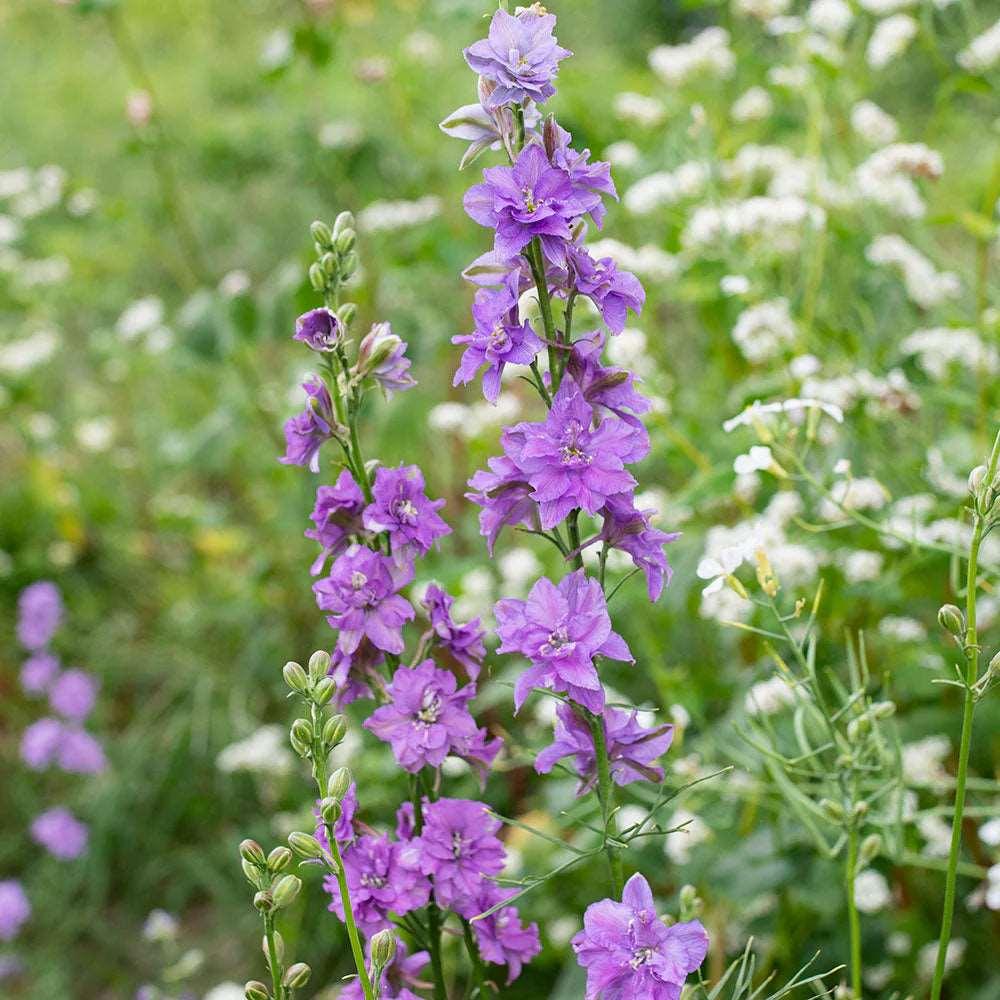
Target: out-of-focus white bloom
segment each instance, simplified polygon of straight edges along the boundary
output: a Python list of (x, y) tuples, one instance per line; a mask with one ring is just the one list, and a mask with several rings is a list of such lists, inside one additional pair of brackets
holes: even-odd
[(6, 215), (0, 215), (0, 244), (4, 245), (8, 245), (15, 242), (20, 238), (22, 231), (22, 225), (18, 220)]
[(765, 25), (765, 29), (768, 34), (777, 37), (801, 33), (805, 28), (805, 24), (801, 17), (795, 16), (775, 16), (767, 21)]
[(889, 884), (884, 875), (873, 869), (867, 869), (857, 874), (854, 885), (856, 906), (861, 912), (870, 914), (881, 911), (891, 902), (892, 896)]
[(972, 39), (967, 47), (958, 53), (957, 60), (960, 66), (970, 72), (975, 73), (981, 73), (993, 67), (1000, 59), (1000, 19), (995, 24), (979, 35)]
[(282, 28), (274, 31), (266, 37), (259, 56), (260, 65), (266, 70), (275, 70), (289, 63), (293, 54), (293, 41), (290, 32)]
[(42, 329), (24, 338), (0, 345), (0, 372), (8, 376), (22, 376), (51, 359), (60, 345), (61, 339), (56, 331), (49, 329)]
[(573, 916), (564, 916), (548, 922), (546, 927), (547, 935), (554, 945), (565, 947), (570, 940), (581, 928), (580, 920)]
[(364, 130), (360, 123), (347, 119), (328, 121), (320, 127), (317, 137), (319, 145), (324, 148), (333, 150), (354, 148), (364, 140)]
[(926, 213), (926, 206), (912, 178), (917, 176), (935, 180), (943, 173), (943, 161), (939, 153), (920, 143), (894, 143), (875, 152), (854, 171), (854, 180), (859, 196), (873, 202), (904, 218), (920, 218)]
[(507, 551), (498, 559), (498, 566), (501, 576), (501, 584), (503, 593), (513, 596), (521, 596), (530, 584), (534, 582), (541, 574), (543, 568), (532, 550), (522, 547), (518, 547)]
[(816, 229), (825, 228), (826, 214), (820, 206), (811, 204), (801, 197), (776, 197), (759, 196), (747, 199), (700, 206), (693, 212), (681, 236), (682, 245), (692, 252), (705, 251), (724, 239), (753, 239), (772, 252), (793, 253), (800, 247), (802, 231), (806, 226)]
[(947, 857), (950, 851), (951, 827), (941, 816), (926, 814), (917, 818), (916, 826), (924, 841), (923, 853), (931, 857)]
[(733, 464), (734, 473), (741, 476), (758, 471), (767, 471), (775, 463), (770, 447), (762, 445), (755, 445), (750, 448), (748, 453), (737, 456)]
[(232, 982), (224, 982), (210, 989), (204, 996), (203, 1000), (242, 1000), (245, 996), (244, 987)]
[(21, 218), (31, 218), (39, 215), (58, 204), (62, 198), (67, 178), (66, 171), (58, 165), (49, 164), (29, 173), (28, 185), (14, 195), (10, 207), (13, 214)]
[(901, 272), (908, 297), (922, 309), (930, 309), (949, 299), (957, 298), (961, 292), (961, 284), (957, 274), (947, 271), (938, 271), (930, 260), (901, 236), (894, 234), (878, 236), (866, 249), (866, 257), (873, 264), (892, 266)]
[(125, 108), (127, 121), (136, 128), (143, 128), (151, 121), (154, 111), (154, 105), (152, 96), (148, 90), (141, 89), (132, 91), (127, 95)]
[(696, 575), (701, 579), (710, 581), (703, 591), (703, 595), (708, 596), (722, 589), (726, 582), (727, 577), (731, 576), (745, 560), (752, 557), (751, 547), (745, 542), (741, 544), (727, 546), (718, 550), (715, 554), (703, 556), (696, 569)]
[(719, 77), (728, 77), (735, 65), (735, 55), (729, 47), (729, 34), (725, 29), (716, 26), (705, 29), (687, 43), (674, 46), (664, 45), (656, 47), (649, 54), (649, 63), (654, 72), (668, 85), (674, 87), (680, 86), (699, 73), (707, 73)]
[(865, 141), (875, 146), (884, 146), (896, 141), (899, 132), (898, 125), (894, 118), (871, 100), (862, 100), (854, 105), (851, 110), (850, 119), (852, 128), (857, 135)]
[(738, 296), (746, 294), (750, 289), (750, 281), (745, 275), (724, 275), (720, 280), (720, 289), (723, 294), (727, 296)]
[(995, 864), (987, 872), (985, 899), (986, 906), (991, 910), (996, 911), (1000, 910), (1000, 864)]
[(648, 175), (635, 183), (624, 194), (623, 203), (629, 212), (636, 215), (646, 215), (665, 205), (671, 205), (688, 198), (696, 197), (703, 193), (710, 176), (710, 169), (707, 163), (697, 161), (688, 161), (672, 171), (663, 171)]
[(901, 642), (920, 642), (926, 639), (927, 635), (926, 627), (918, 620), (904, 616), (887, 615), (880, 620), (878, 627), (878, 633)]
[(79, 424), (75, 429), (75, 437), (80, 446), (89, 452), (102, 452), (107, 450), (113, 442), (115, 429), (113, 419), (105, 416), (90, 419)]
[(898, 11), (917, 6), (921, 0), (859, 0), (859, 6), (863, 9), (870, 13), (880, 17), (896, 13)]
[(789, 363), (788, 369), (791, 377), (800, 380), (805, 379), (817, 374), (821, 368), (821, 364), (818, 358), (812, 354), (805, 354), (793, 358)]
[(233, 298), (248, 292), (251, 286), (251, 280), (249, 274), (245, 271), (237, 269), (227, 272), (219, 282), (219, 293), (226, 298)]
[(765, 21), (785, 13), (789, 8), (791, 0), (734, 0), (733, 6), (736, 13), (754, 17), (760, 20)]
[(865, 550), (845, 552), (838, 561), (841, 568), (848, 582), (853, 583), (868, 582), (876, 579), (880, 576), (884, 562), (884, 557), (880, 552)]
[(27, 192), (30, 188), (32, 183), (32, 171), (27, 166), (8, 170), (0, 171), (0, 200), (12, 198)]
[(989, 820), (981, 825), (979, 829), (979, 838), (983, 844), (993, 847), (1000, 847), (1000, 818), (995, 818)]
[(824, 498), (820, 505), (820, 514), (825, 520), (834, 521), (843, 517), (845, 509), (849, 511), (876, 510), (883, 508), (889, 500), (889, 494), (883, 485), (876, 480), (868, 477), (837, 480), (830, 488), (830, 499)]
[(749, 307), (740, 314), (732, 331), (732, 339), (745, 357), (754, 364), (772, 359), (793, 343), (797, 335), (797, 328), (791, 316), (787, 299), (779, 298)]
[(867, 402), (868, 415), (877, 416), (882, 412), (893, 413), (903, 410), (916, 410), (921, 404), (920, 397), (914, 393), (904, 372), (899, 369), (892, 369), (883, 377), (874, 375), (864, 368), (848, 374), (824, 379), (814, 377), (805, 379), (801, 389), (803, 395), (823, 400), (845, 410), (862, 401)]
[(968, 480), (966, 475), (956, 473), (949, 465), (942, 448), (936, 445), (928, 448), (927, 457), (926, 478), (936, 489), (942, 493), (962, 499), (968, 494)]
[(134, 339), (143, 334), (151, 331), (162, 324), (164, 316), (164, 306), (162, 300), (155, 296), (150, 296), (135, 301), (126, 308), (117, 321), (116, 328), (119, 335), (126, 341)]
[(696, 815), (686, 810), (680, 809), (675, 812), (669, 821), (668, 828), (684, 827), (664, 837), (664, 853), (675, 865), (683, 865), (689, 862), (692, 849), (710, 838), (711, 832), (708, 826)]
[(605, 159), (614, 166), (624, 169), (631, 169), (638, 165), (641, 159), (641, 152), (634, 142), (623, 140), (610, 144), (604, 151)]
[(680, 272), (681, 264), (677, 257), (652, 244), (648, 244), (635, 248), (610, 238), (606, 238), (588, 243), (588, 248), (594, 258), (610, 257), (622, 268), (654, 281), (667, 281), (673, 279)]
[(75, 217), (82, 217), (88, 215), (96, 208), (98, 201), (98, 196), (96, 191), (92, 188), (83, 188), (71, 195), (67, 202), (67, 209), (70, 214)]
[(469, 411), (469, 407), (459, 402), (447, 401), (434, 406), (428, 413), (428, 425), (432, 430), (451, 433), (458, 432), (466, 423)]
[(469, 620), (476, 616), (485, 617), (491, 615), (495, 597), (495, 579), (486, 567), (477, 567), (464, 574), (460, 583), (461, 593), (455, 603), (455, 616), (461, 620)]
[(176, 917), (162, 909), (154, 909), (148, 915), (143, 925), (142, 932), (143, 938), (150, 942), (166, 942), (174, 940), (178, 934), (179, 925)]
[[(921, 978), (929, 980), (933, 976), (938, 954), (938, 941), (932, 941), (922, 946), (918, 954), (917, 969)], [(948, 942), (945, 954), (945, 970), (953, 970), (963, 962), (967, 946), (966, 940), (954, 938)]]
[(377, 201), (370, 204), (359, 212), (357, 218), (359, 230), (371, 233), (387, 231), (416, 226), (431, 221), (441, 214), (441, 200), (437, 196), (428, 195), (414, 201), (399, 200), (393, 201)]
[(845, 0), (812, 0), (807, 10), (806, 19), (810, 27), (837, 40), (844, 36), (854, 17), (851, 7)]
[(615, 364), (634, 371), (643, 376), (648, 376), (655, 372), (655, 365), (648, 349), (646, 334), (639, 329), (628, 327), (611, 340), (607, 347), (608, 358)]
[(775, 714), (788, 706), (795, 704), (799, 697), (793, 686), (788, 683), (785, 678), (778, 674), (768, 679), (753, 685), (746, 694), (744, 701), (744, 709), (747, 715), (754, 716)]
[(775, 86), (795, 91), (799, 91), (805, 88), (809, 80), (809, 69), (804, 64), (794, 66), (774, 66), (769, 69), (767, 75), (768, 82)]
[(800, 415), (815, 408), (839, 423), (843, 423), (844, 418), (843, 411), (838, 407), (818, 399), (804, 398), (794, 398), (765, 404), (757, 400), (738, 414), (723, 423), (723, 430), (728, 433), (740, 426), (752, 426), (755, 421), (766, 421), (768, 417), (781, 413)]
[(936, 786), (947, 780), (947, 773), (944, 768), (944, 762), (951, 753), (951, 743), (946, 735), (932, 735), (913, 742), (904, 744), (902, 748), (902, 770), (904, 781), (909, 785), (916, 787)]
[(841, 47), (825, 35), (817, 33), (810, 33), (803, 42), (804, 51), (812, 56), (823, 60), (831, 66), (840, 66), (844, 60), (844, 53)]
[(889, 935), (886, 944), (886, 948), (889, 954), (899, 957), (909, 954), (912, 949), (912, 940), (909, 935), (903, 932), (896, 931)]
[(866, 51), (866, 57), (869, 65), (874, 69), (882, 69), (904, 52), (917, 33), (918, 25), (914, 18), (905, 14), (895, 14), (878, 22), (869, 39)]
[(423, 30), (418, 30), (411, 33), (404, 38), (402, 46), (404, 53), (418, 61), (430, 65), (435, 63), (440, 59), (442, 52), (442, 43), (434, 34)]
[(662, 102), (655, 98), (633, 92), (623, 92), (616, 95), (614, 102), (614, 112), (618, 118), (648, 127), (652, 127), (662, 123), (666, 116), (666, 109)]
[(730, 117), (737, 122), (744, 122), (764, 120), (770, 116), (773, 110), (773, 100), (767, 90), (760, 86), (753, 86), (738, 97), (733, 103), (730, 110)]
[(994, 375), (1000, 368), (1000, 352), (992, 345), (984, 343), (973, 329), (936, 327), (917, 330), (904, 339), (900, 345), (900, 350), (903, 355), (915, 356), (920, 367), (934, 379), (944, 379), (951, 365), (957, 363), (974, 373), (981, 372)]
[(60, 284), (70, 276), (70, 265), (67, 258), (59, 256), (35, 260), (25, 260), (21, 263), (16, 275), (20, 284), (26, 287), (46, 286)]
[(233, 743), (224, 748), (217, 757), (217, 766), (222, 772), (229, 773), (242, 770), (263, 774), (283, 775), (289, 773), (293, 766), (294, 758), (287, 745), (287, 732), (282, 725), (267, 725), (261, 727), (244, 739)]

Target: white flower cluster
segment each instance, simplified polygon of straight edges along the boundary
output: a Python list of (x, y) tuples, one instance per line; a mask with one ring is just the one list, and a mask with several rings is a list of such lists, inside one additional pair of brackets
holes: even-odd
[(617, 94), (614, 101), (614, 111), (619, 118), (646, 127), (652, 127), (662, 123), (666, 116), (666, 109), (662, 102), (655, 98), (629, 91)]
[(786, 254), (795, 252), (800, 248), (803, 228), (822, 229), (826, 226), (826, 214), (822, 207), (810, 203), (798, 196), (779, 197), (757, 196), (748, 199), (727, 201), (717, 205), (701, 205), (693, 212), (681, 236), (681, 241), (685, 248), (694, 251), (706, 251), (725, 239), (754, 239), (774, 252)]
[(934, 327), (915, 331), (903, 340), (899, 348), (903, 355), (915, 356), (920, 367), (932, 377), (938, 380), (945, 379), (952, 364), (959, 364), (972, 373), (996, 374), (1000, 367), (1000, 353), (993, 345), (984, 343), (974, 329), (966, 328)]
[(769, 716), (777, 713), (784, 708), (795, 704), (799, 697), (794, 687), (781, 675), (775, 675), (767, 680), (754, 684), (747, 693), (744, 700), (744, 709), (747, 715), (752, 716), (765, 715)]
[(877, 151), (855, 169), (854, 178), (859, 195), (866, 200), (873, 202), (904, 218), (922, 218), (926, 211), (926, 205), (912, 178), (919, 177), (937, 180), (943, 172), (943, 161), (940, 154), (921, 143), (893, 143)]
[(773, 100), (770, 94), (763, 86), (753, 86), (740, 95), (733, 103), (730, 110), (730, 115), (733, 120), (738, 123), (764, 120), (770, 116), (773, 110)]
[(820, 516), (827, 521), (836, 521), (842, 519), (847, 511), (878, 510), (884, 508), (889, 499), (889, 494), (883, 485), (871, 477), (838, 479), (829, 489), (830, 497), (822, 500), (820, 504)]
[(67, 179), (66, 171), (60, 166), (49, 164), (34, 170), (28, 167), (22, 167), (0, 172), (0, 201), (9, 201), (9, 210), (13, 215), (23, 219), (37, 216), (59, 204), (62, 200)]
[(662, 81), (672, 87), (679, 87), (695, 76), (704, 72), (719, 77), (728, 77), (735, 65), (735, 56), (729, 46), (729, 33), (721, 27), (710, 27), (697, 34), (690, 42), (674, 46), (662, 45), (655, 48), (649, 53), (649, 64)]
[(855, 879), (855, 901), (858, 911), (869, 914), (879, 912), (891, 903), (892, 897), (890, 886), (884, 875), (873, 869), (867, 869), (858, 873)]
[(267, 725), (261, 727), (244, 739), (230, 744), (221, 751), (217, 759), (217, 767), (226, 774), (243, 770), (262, 774), (283, 775), (289, 773), (293, 767), (294, 759), (287, 745), (287, 733), (283, 726), (277, 725)]
[(992, 68), (1000, 61), (1000, 19), (984, 32), (972, 39), (968, 46), (958, 54), (957, 61), (962, 68), (974, 73), (981, 73)]
[(681, 271), (681, 262), (677, 257), (652, 244), (646, 244), (636, 248), (610, 238), (606, 238), (588, 244), (588, 249), (593, 257), (598, 260), (604, 257), (611, 257), (619, 267), (655, 282), (664, 282), (674, 279)]
[(884, 146), (894, 142), (898, 137), (899, 128), (894, 118), (871, 100), (863, 100), (852, 106), (850, 119), (852, 128), (857, 135), (865, 141), (874, 146)]
[(832, 38), (839, 39), (845, 35), (854, 17), (853, 10), (845, 0), (812, 0), (807, 11), (806, 18), (810, 27), (819, 32)]
[(734, 0), (734, 11), (738, 14), (749, 16), (765, 21), (775, 18), (787, 12), (790, 5), (790, 0)]
[(41, 329), (21, 339), (0, 345), (0, 372), (8, 377), (23, 376), (48, 360), (54, 355), (61, 342), (60, 334), (50, 329)]
[(628, 211), (635, 215), (646, 215), (665, 205), (671, 205), (688, 198), (696, 197), (702, 194), (710, 177), (711, 172), (708, 164), (697, 161), (690, 161), (682, 164), (673, 171), (662, 171), (651, 174), (638, 181), (627, 190), (623, 197), (623, 203)]
[(904, 372), (899, 369), (890, 370), (884, 377), (875, 375), (866, 369), (860, 369), (843, 375), (827, 378), (811, 376), (804, 379), (801, 390), (804, 395), (833, 404), (845, 411), (860, 403), (865, 403), (866, 413), (872, 417), (918, 409), (921, 404), (920, 397), (914, 393)]
[(887, 233), (876, 238), (866, 249), (866, 257), (873, 264), (895, 267), (901, 273), (908, 298), (923, 309), (930, 309), (960, 295), (962, 286), (957, 275), (949, 271), (938, 271), (930, 260), (901, 236)]
[(905, 14), (895, 14), (878, 22), (869, 39), (866, 51), (866, 57), (869, 64), (873, 69), (882, 69), (905, 52), (918, 30), (918, 24), (914, 18)]
[(437, 196), (428, 195), (414, 201), (399, 200), (373, 202), (360, 211), (357, 216), (358, 228), (368, 233), (374, 233), (411, 227), (427, 223), (441, 214), (441, 200)]
[(786, 348), (794, 343), (798, 331), (790, 312), (788, 299), (779, 298), (749, 307), (741, 313), (732, 332), (732, 339), (745, 357), (754, 364), (775, 358)]

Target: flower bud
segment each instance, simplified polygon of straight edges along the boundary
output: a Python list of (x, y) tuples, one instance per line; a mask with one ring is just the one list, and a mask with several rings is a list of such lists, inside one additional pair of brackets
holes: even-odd
[(968, 479), (968, 489), (974, 495), (978, 494), (983, 484), (988, 470), (985, 465), (979, 465), (970, 472)]
[(350, 229), (355, 228), (355, 220), (353, 214), (349, 211), (343, 211), (336, 217), (333, 228), (333, 235), (337, 236), (346, 229)]
[(376, 369), (393, 355), (403, 343), (400, 337), (392, 333), (383, 332), (388, 324), (376, 324), (370, 333), (364, 337), (359, 345), (358, 362), (359, 374), (365, 375)]
[[(274, 950), (279, 964), (283, 962), (285, 953), (285, 947), (283, 938), (279, 932), (275, 930), (273, 933)], [(261, 948), (266, 960), (270, 963), (271, 954), (269, 941), (266, 935), (261, 938)]]
[(1000, 650), (990, 659), (987, 669), (987, 674), (1000, 674)]
[(310, 227), (310, 233), (318, 248), (324, 250), (328, 248), (332, 245), (333, 235), (329, 226), (320, 220), (315, 220)]
[(326, 290), (327, 282), (327, 276), (319, 263), (313, 263), (310, 267), (308, 273), (309, 280), (312, 287), (315, 291), (321, 293)]
[(341, 743), (346, 735), (347, 727), (347, 723), (344, 717), (340, 715), (336, 715), (329, 718), (324, 725), (323, 734), (323, 739), (325, 744), (331, 747), (335, 747)]
[(866, 714), (850, 719), (847, 728), (847, 737), (850, 742), (856, 742), (869, 732), (871, 728), (871, 718)]
[(300, 962), (294, 964), (288, 968), (282, 980), (282, 985), (289, 989), (298, 989), (306, 986), (309, 981), (311, 974), (311, 968), (305, 963)]
[(346, 794), (350, 786), (352, 779), (352, 775), (350, 771), (347, 767), (339, 767), (330, 776), (327, 787), (327, 793), (330, 798), (341, 801)]
[(878, 833), (873, 833), (863, 839), (860, 846), (858, 860), (858, 866), (862, 868), (867, 866), (870, 862), (880, 854), (882, 850), (882, 838)]
[(335, 242), (335, 248), (339, 254), (346, 254), (353, 250), (356, 242), (356, 233), (354, 229), (346, 228), (339, 233)]
[(266, 986), (262, 983), (258, 981), (249, 981), (244, 985), (245, 995), (245, 1000), (270, 1000), (270, 995)]
[(829, 819), (835, 822), (839, 822), (843, 820), (844, 816), (844, 810), (841, 804), (828, 798), (824, 798), (819, 803), (819, 807)]
[(329, 653), (323, 650), (318, 650), (310, 656), (308, 664), (309, 676), (314, 683), (327, 676), (330, 668), (331, 658)]
[(355, 318), (357, 313), (357, 307), (355, 303), (351, 302), (347, 302), (340, 306), (336, 312), (338, 320), (343, 328), (349, 327)]
[(335, 254), (328, 252), (322, 255), (319, 261), (320, 266), (327, 277), (332, 278), (336, 277), (339, 271), (338, 260)]
[(939, 609), (938, 616), (938, 621), (942, 628), (956, 638), (964, 634), (965, 630), (965, 621), (964, 616), (960, 609), (952, 604), (945, 604)]
[(291, 728), (291, 734), (293, 742), (297, 740), (299, 743), (304, 744), (307, 748), (311, 746), (314, 734), (311, 723), (305, 718), (299, 717), (293, 724)]
[(315, 685), (312, 695), (313, 701), (320, 707), (325, 706), (332, 698), (336, 691), (336, 684), (332, 677), (325, 677)]
[(859, 819), (867, 815), (869, 808), (868, 803), (864, 801), (859, 801), (854, 804), (852, 812), (852, 818)]
[(275, 882), (272, 888), (273, 901), (275, 909), (283, 908), (291, 904), (297, 896), (301, 888), (302, 882), (297, 876), (289, 874), (281, 877)]
[(885, 719), (894, 715), (896, 710), (895, 702), (888, 700), (873, 703), (869, 710), (872, 716), (876, 719)]
[(321, 816), (324, 822), (331, 826), (340, 820), (343, 810), (341, 803), (337, 799), (331, 798), (324, 798), (320, 804), (320, 808)]
[(274, 901), (271, 892), (263, 890), (256, 893), (253, 899), (253, 904), (256, 909), (263, 913), (269, 913), (274, 907)]
[(309, 684), (307, 676), (301, 665), (294, 661), (290, 661), (283, 667), (283, 677), (286, 683), (291, 689), (300, 694), (305, 695), (308, 691)]
[[(395, 935), (389, 930), (381, 930), (373, 936), (370, 944), (372, 965), (380, 972), (388, 966), (396, 955), (397, 943)], [(374, 978), (379, 979), (378, 974)]]
[(356, 252), (352, 251), (346, 254), (341, 258), (340, 265), (340, 272), (342, 277), (346, 279), (352, 276), (357, 269), (358, 263), (358, 258)]
[(267, 861), (267, 866), (269, 871), (276, 874), (287, 868), (292, 859), (292, 853), (287, 847), (281, 846), (277, 846), (268, 854)]
[(542, 132), (544, 148), (549, 159), (553, 158), (555, 151), (558, 147), (558, 127), (553, 114), (548, 114), (545, 119)]
[(241, 859), (241, 866), (245, 876), (250, 884), (257, 889), (263, 888), (262, 881), (262, 869), (244, 859)]
[(255, 841), (251, 839), (245, 839), (240, 843), (239, 850), (242, 858), (249, 863), (258, 867), (264, 867), (266, 864), (266, 859), (262, 847)]
[(323, 848), (315, 836), (301, 831), (295, 831), (289, 835), (288, 842), (293, 851), (301, 857), (315, 859), (323, 857)]

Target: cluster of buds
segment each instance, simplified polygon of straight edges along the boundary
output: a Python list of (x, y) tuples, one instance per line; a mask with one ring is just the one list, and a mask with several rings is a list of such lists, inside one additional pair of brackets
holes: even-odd
[(301, 697), (309, 707), (310, 718), (300, 717), (293, 722), (290, 732), (290, 741), (293, 749), (302, 759), (313, 762), (314, 774), (323, 773), (330, 754), (343, 740), (346, 733), (346, 721), (342, 715), (327, 714), (327, 707), (336, 692), (335, 682), (329, 675), (331, 657), (326, 651), (317, 651), (310, 658), (307, 670), (295, 662), (288, 662), (283, 669), (283, 676), (290, 689)]
[[(343, 211), (337, 217), (332, 228), (322, 221), (314, 221), (310, 228), (318, 259), (310, 266), (308, 273), (310, 282), (315, 291), (327, 297), (337, 295), (341, 286), (356, 274), (359, 262), (355, 247), (357, 237), (354, 218), (351, 212)], [(349, 303), (341, 308), (349, 310), (352, 318), (356, 307)]]

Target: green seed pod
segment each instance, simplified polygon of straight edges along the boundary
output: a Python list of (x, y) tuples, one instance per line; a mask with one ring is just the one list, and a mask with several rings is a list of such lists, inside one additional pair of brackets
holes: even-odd
[(341, 255), (346, 254), (353, 250), (356, 242), (356, 233), (354, 229), (346, 228), (339, 233), (336, 239), (335, 244), (336, 251)]
[(246, 839), (241, 842), (239, 848), (240, 854), (243, 859), (253, 865), (259, 867), (264, 867), (266, 864), (266, 859), (262, 847), (255, 841), (251, 839)]
[(299, 663), (290, 660), (283, 668), (283, 677), (287, 685), (296, 692), (303, 695), (307, 694), (309, 687), (309, 682), (305, 671)]
[(950, 634), (956, 637), (963, 635), (965, 631), (965, 621), (964, 616), (960, 609), (952, 604), (945, 604), (939, 609), (938, 616), (938, 621), (941, 627)]
[(314, 859), (323, 857), (323, 848), (315, 836), (301, 831), (297, 831), (290, 834), (288, 838), (288, 842), (293, 851), (301, 857)]
[(351, 229), (355, 228), (355, 220), (353, 214), (349, 211), (343, 211), (336, 217), (333, 228), (333, 235), (337, 236), (346, 229)]
[(865, 837), (860, 846), (858, 861), (858, 867), (866, 867), (874, 858), (878, 857), (882, 850), (882, 837), (876, 833)]
[(331, 658), (329, 653), (322, 650), (318, 650), (311, 655), (308, 665), (309, 676), (314, 683), (327, 676), (330, 668)]
[(274, 900), (270, 891), (262, 890), (255, 894), (253, 900), (253, 904), (256, 909), (262, 913), (270, 913), (274, 908)]
[(389, 930), (381, 930), (373, 936), (370, 943), (372, 964), (381, 971), (392, 961), (395, 956), (397, 948), (396, 936)]
[(339, 767), (330, 776), (327, 787), (327, 793), (330, 798), (341, 801), (346, 794), (352, 781), (352, 775), (348, 767)]
[(323, 737), (324, 743), (332, 748), (338, 746), (343, 740), (347, 731), (347, 723), (344, 717), (340, 715), (336, 715), (329, 718), (324, 726), (323, 733)]
[(325, 677), (315, 685), (312, 695), (313, 700), (318, 706), (323, 707), (331, 700), (336, 691), (336, 685), (333, 678)]
[(348, 302), (342, 305), (337, 309), (336, 314), (341, 326), (345, 328), (349, 327), (356, 317), (357, 311), (356, 303)]
[(309, 981), (311, 974), (311, 968), (305, 963), (300, 962), (292, 965), (286, 972), (282, 980), (282, 985), (289, 989), (298, 989), (306, 986)]
[(331, 246), (333, 241), (333, 235), (329, 226), (320, 220), (315, 220), (310, 227), (310, 233), (316, 244), (318, 249), (325, 250)]
[(245, 984), (245, 1000), (270, 1000), (270, 995), (266, 986), (262, 983), (258, 981), (250, 981)]
[(312, 287), (317, 293), (323, 293), (327, 286), (327, 276), (319, 263), (313, 263), (310, 267), (308, 273), (309, 280)]
[(279, 873), (288, 867), (292, 859), (292, 853), (286, 846), (277, 846), (268, 854), (267, 861), (267, 866), (269, 871), (274, 874)]
[(302, 883), (297, 876), (288, 874), (280, 877), (273, 885), (272, 892), (274, 908), (278, 909), (286, 907), (294, 901), (300, 891)]
[(331, 826), (337, 822), (341, 817), (343, 810), (341, 803), (337, 799), (329, 798), (324, 798), (320, 804), (320, 810), (323, 821)]

